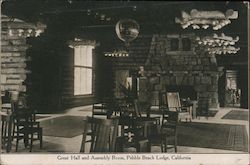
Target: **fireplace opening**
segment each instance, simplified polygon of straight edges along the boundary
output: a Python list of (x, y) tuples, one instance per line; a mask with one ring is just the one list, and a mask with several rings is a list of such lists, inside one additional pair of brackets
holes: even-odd
[(193, 112), (196, 112), (192, 115), (196, 115), (197, 108), (198, 104), (197, 93), (194, 89), (194, 87), (190, 85), (166, 85), (166, 92), (178, 92), (180, 97), (180, 99), (182, 106), (190, 106), (190, 103), (192, 103), (193, 107)]
[(166, 91), (169, 92), (179, 92), (180, 98), (183, 100), (190, 98), (188, 99), (192, 100), (197, 100), (197, 93), (194, 89), (193, 86), (189, 85), (167, 85), (166, 87)]

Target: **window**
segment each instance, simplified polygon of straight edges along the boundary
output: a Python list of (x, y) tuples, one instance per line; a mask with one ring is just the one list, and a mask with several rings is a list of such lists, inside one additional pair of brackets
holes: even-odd
[(178, 38), (175, 38), (171, 39), (171, 44), (170, 42), (171, 46), (171, 51), (177, 51), (179, 48), (179, 42)]
[(93, 69), (92, 62), (92, 51), (94, 47), (89, 45), (83, 45), (79, 46), (76, 46), (74, 49), (74, 95), (83, 95), (92, 94), (92, 73)]
[(191, 49), (191, 42), (189, 38), (184, 38), (182, 39), (183, 51), (190, 51)]

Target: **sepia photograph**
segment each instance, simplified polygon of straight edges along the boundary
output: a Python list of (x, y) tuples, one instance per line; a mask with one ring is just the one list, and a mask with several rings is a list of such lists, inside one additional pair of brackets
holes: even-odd
[(1, 106), (0, 165), (31, 165), (108, 164), (151, 164), (195, 164), (249, 165), (249, 65), (249, 1), (135, 1), (126, 0), (118, 1), (47, 0), (1, 0), (1, 43), (0, 66)]

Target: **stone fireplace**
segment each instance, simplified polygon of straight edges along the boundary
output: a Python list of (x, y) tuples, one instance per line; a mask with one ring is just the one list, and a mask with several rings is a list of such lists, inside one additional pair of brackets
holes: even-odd
[[(190, 94), (191, 99), (198, 101), (198, 112), (206, 112), (210, 108), (218, 108), (218, 80), (220, 71), (218, 69), (216, 58), (214, 55), (210, 55), (204, 52), (198, 50), (195, 46), (195, 34), (172, 34), (170, 35), (154, 35), (152, 39), (149, 55), (147, 59), (145, 67), (151, 88), (152, 96), (152, 104), (159, 105), (160, 93), (165, 92), (171, 89), (172, 90), (175, 88), (180, 91), (180, 95), (185, 95)], [(192, 94), (189, 92), (193, 92)]]

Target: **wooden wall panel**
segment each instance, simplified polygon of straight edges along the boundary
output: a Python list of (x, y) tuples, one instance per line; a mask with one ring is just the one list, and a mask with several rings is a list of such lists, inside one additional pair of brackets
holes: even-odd
[[(2, 95), (6, 91), (13, 93), (25, 92), (28, 97), (27, 88), (27, 77), (30, 75), (31, 71), (28, 67), (28, 65), (31, 61), (31, 58), (27, 54), (27, 50), (31, 47), (27, 42), (27, 37), (33, 38), (38, 27), (32, 23), (28, 23), (18, 19), (14, 18), (10, 18), (5, 15), (1, 15), (1, 72), (1, 89)], [(39, 28), (41, 31), (40, 27)]]
[[(2, 19), (1, 22), (2, 28), (1, 35), (2, 33), (1, 40), (1, 90), (2, 92), (7, 90), (10, 91), (19, 91), (25, 92), (26, 90), (26, 86), (24, 83), (26, 79), (26, 75), (31, 72), (26, 68), (26, 62), (30, 60), (26, 55), (26, 51), (29, 47), (30, 46), (26, 44), (26, 38), (23, 36), (16, 34), (8, 34), (8, 30), (19, 28), (21, 29), (30, 26), (34, 27), (33, 25), (22, 22), (9, 22), (8, 19)], [(6, 28), (4, 27), (8, 27), (8, 29)]]

